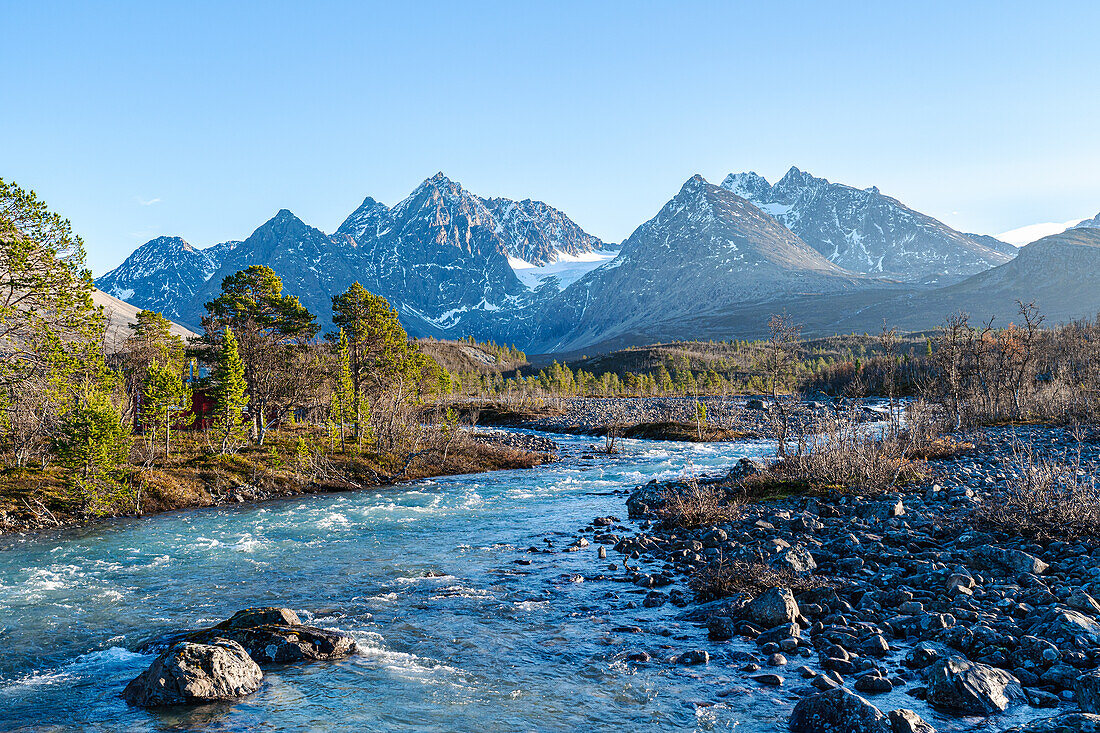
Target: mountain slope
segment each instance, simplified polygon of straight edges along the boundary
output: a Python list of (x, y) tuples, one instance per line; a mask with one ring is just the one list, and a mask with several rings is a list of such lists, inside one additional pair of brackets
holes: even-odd
[[(97, 306), (102, 307), (107, 318), (107, 324), (105, 338), (105, 345), (108, 352), (118, 351), (130, 334), (129, 326), (137, 321), (137, 313), (143, 309), (132, 304), (119, 299), (96, 288), (92, 293), (93, 303)], [(194, 332), (172, 321), (169, 332), (186, 340), (198, 335)]]
[(964, 234), (883, 194), (875, 187), (863, 190), (817, 178), (792, 167), (780, 181), (773, 185), (755, 173), (730, 174), (722, 183), (723, 187), (749, 200), (774, 217), (832, 262), (853, 272), (877, 275), (914, 283), (945, 284), (1008, 261), (1014, 253), (1012, 249), (987, 237)]
[(1021, 248), (1018, 256), (1010, 262), (972, 276), (961, 282), (932, 291), (915, 291), (900, 297), (887, 297), (872, 308), (842, 320), (836, 325), (840, 331), (861, 331), (881, 325), (883, 319), (904, 330), (920, 330), (936, 327), (950, 314), (960, 311), (970, 314), (972, 325), (984, 323), (993, 316), (995, 327), (1019, 321), (1017, 300), (1035, 303), (1049, 323), (1064, 322), (1096, 315), (1100, 310), (1100, 229), (1081, 228), (1042, 238)]
[(1100, 228), (1100, 212), (1095, 217), (1081, 221), (1071, 228)]
[(830, 263), (776, 220), (733, 192), (711, 184), (697, 175), (687, 181), (676, 196), (626, 240), (618, 257), (580, 279), (548, 304), (531, 340), (535, 350), (568, 350), (624, 337), (650, 341), (687, 333), (732, 304), (772, 303), (797, 294), (841, 293), (867, 286), (868, 282)]
[(498, 223), (497, 234), (503, 238), (506, 252), (510, 258), (537, 266), (548, 265), (567, 255), (575, 258), (583, 254), (606, 249), (606, 245), (596, 237), (587, 233), (562, 212), (543, 202), (529, 199), (519, 201), (503, 198), (481, 199)]

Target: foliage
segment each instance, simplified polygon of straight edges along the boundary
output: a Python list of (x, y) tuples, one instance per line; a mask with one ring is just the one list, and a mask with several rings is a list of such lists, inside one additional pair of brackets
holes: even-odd
[(206, 348), (217, 347), (225, 326), (231, 327), (238, 341), (238, 350), (243, 364), (252, 421), (252, 435), (258, 445), (262, 444), (270, 422), (281, 418), (308, 390), (307, 343), (318, 331), (314, 316), (301, 305), (297, 297), (282, 294), (282, 280), (268, 267), (252, 266), (223, 279), (221, 296), (206, 304), (208, 315), (202, 319), (206, 333), (203, 339)]
[(54, 444), (59, 464), (67, 470), (66, 481), (73, 496), (84, 510), (94, 514), (101, 514), (111, 509), (123, 493), (122, 482), (131, 447), (130, 427), (123, 422), (121, 415), (106, 394), (92, 390), (79, 397), (79, 401), (64, 415)]
[(73, 234), (70, 223), (51, 211), (35, 194), (0, 179), (0, 439), (10, 451), (16, 466), (22, 466), (49, 446), (63, 412), (87, 388), (109, 388), (111, 380), (102, 353), (105, 320), (93, 303), (90, 274), (84, 267), (83, 241)]
[(225, 326), (210, 382), (214, 407), (213, 426), (220, 444), (220, 453), (224, 455), (236, 448), (244, 436), (241, 426), (242, 414), (249, 401), (245, 379), (244, 365), (239, 353), (237, 340), (230, 326)]
[(187, 425), (194, 421), (195, 417), (190, 411), (192, 406), (192, 390), (184, 381), (180, 372), (180, 364), (168, 364), (162, 365), (154, 358), (146, 370), (142, 386), (142, 396), (140, 416), (143, 429), (148, 432), (151, 450), (151, 455), (155, 455), (156, 433), (161, 430), (164, 437), (164, 448), (166, 457), (171, 453), (171, 429), (173, 425), (182, 426)]

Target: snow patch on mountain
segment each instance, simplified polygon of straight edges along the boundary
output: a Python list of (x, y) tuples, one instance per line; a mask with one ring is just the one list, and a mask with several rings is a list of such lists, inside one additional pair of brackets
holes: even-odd
[(534, 290), (552, 280), (556, 280), (556, 286), (559, 291), (567, 287), (594, 269), (611, 261), (620, 254), (618, 250), (597, 250), (574, 254), (557, 250), (548, 263), (540, 265), (532, 263), (518, 257), (509, 256), (507, 261), (522, 283), (530, 290)]
[[(1045, 222), (1028, 225), (1007, 231), (997, 235), (996, 238), (1015, 246), (1020, 247), (1047, 236), (1058, 234), (1077, 226), (1087, 226), (1087, 220), (1073, 219), (1062, 223), (1054, 222)], [(1099, 222), (1093, 226), (1100, 226)]]

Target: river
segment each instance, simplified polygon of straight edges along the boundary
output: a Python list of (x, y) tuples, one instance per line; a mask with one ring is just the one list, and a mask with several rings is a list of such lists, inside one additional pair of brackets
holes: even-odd
[[(706, 631), (678, 621), (676, 607), (642, 608), (640, 590), (627, 583), (584, 580), (607, 570), (618, 554), (599, 562), (595, 544), (579, 552), (527, 553), (530, 546), (562, 550), (592, 518), (611, 514), (626, 519), (623, 491), (654, 478), (718, 469), (770, 450), (761, 442), (696, 444), (625, 440), (622, 456), (581, 459), (592, 438), (553, 436), (563, 447), (563, 461), (532, 469), (447, 477), (402, 486), (104, 522), (93, 527), (0, 541), (0, 730), (412, 731), (775, 730), (791, 709), (782, 692), (740, 689), (734, 667), (726, 675), (663, 663), (633, 664), (621, 659), (629, 651), (644, 650), (658, 656), (706, 646)], [(284, 605), (297, 610), (308, 623), (350, 631), (365, 651), (345, 661), (268, 669), (260, 692), (234, 704), (154, 711), (129, 708), (117, 695), (154, 657), (133, 652), (141, 643), (172, 631), (211, 624), (251, 605)], [(647, 634), (613, 632), (613, 626), (640, 623)]]

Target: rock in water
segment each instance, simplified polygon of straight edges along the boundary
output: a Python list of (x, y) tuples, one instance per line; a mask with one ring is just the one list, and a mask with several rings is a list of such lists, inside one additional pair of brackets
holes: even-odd
[(873, 705), (863, 698), (842, 687), (833, 689), (804, 698), (796, 705), (789, 720), (789, 728), (794, 733), (891, 733), (890, 725), (885, 715)]
[(936, 733), (935, 728), (922, 719), (915, 711), (903, 708), (898, 710), (890, 711), (889, 717), (892, 733)]
[(964, 714), (985, 715), (1005, 711), (1010, 705), (1026, 702), (1026, 697), (1018, 680), (1008, 672), (983, 664), (972, 662), (961, 657), (954, 657), (936, 664), (928, 680), (928, 702), (936, 708)]
[(346, 658), (359, 650), (352, 635), (343, 632), (303, 625), (294, 610), (280, 608), (250, 608), (239, 612), (229, 619), (210, 629), (191, 635), (188, 640), (204, 643), (215, 638), (228, 638), (240, 644), (257, 663), (282, 663), (302, 661), (326, 661)]
[(745, 605), (741, 612), (744, 618), (749, 621), (757, 624), (766, 629), (772, 629), (779, 626), (795, 622), (800, 616), (798, 605), (791, 591), (787, 588), (773, 587)]
[(129, 704), (141, 707), (205, 703), (213, 701), (235, 699), (254, 692), (259, 688), (262, 677), (261, 669), (240, 644), (227, 639), (213, 639), (211, 643), (203, 644), (186, 641), (177, 642), (155, 660), (151, 666), (128, 684), (122, 695)]

